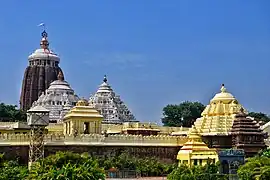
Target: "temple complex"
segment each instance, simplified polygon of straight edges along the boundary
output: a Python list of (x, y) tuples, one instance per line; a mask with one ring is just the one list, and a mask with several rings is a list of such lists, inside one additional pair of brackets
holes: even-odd
[(50, 110), (49, 116), (50, 122), (54, 123), (58, 122), (62, 122), (61, 121), (64, 116), (76, 103), (79, 99), (79, 97), (75, 94), (73, 89), (72, 89), (67, 81), (65, 81), (62, 72), (60, 71), (58, 75), (58, 80), (53, 81), (50, 85), (48, 89), (44, 92), (41, 95), (38, 99), (38, 100), (33, 103), (33, 107), (36, 106), (42, 106), (47, 109)]
[(232, 94), (228, 92), (223, 84), (221, 88), (221, 92), (216, 94), (211, 100), (209, 106), (208, 104), (202, 113), (202, 117), (197, 119), (194, 124), (197, 129), (203, 138), (207, 143), (209, 147), (220, 148), (231, 148), (231, 137), (230, 133), (235, 117), (240, 111), (241, 108), (243, 108), (241, 104), (239, 104), (236, 98)]
[(266, 133), (264, 133), (256, 121), (249, 118), (247, 118), (247, 114), (245, 113), (243, 109), (241, 109), (241, 111), (235, 116), (235, 120), (234, 120), (231, 132), (232, 138), (232, 144), (233, 148), (238, 149), (243, 149), (245, 153), (246, 157), (254, 156), (256, 154), (262, 149), (266, 148), (266, 146), (264, 140), (266, 137)]
[(66, 134), (78, 135), (83, 134), (101, 134), (101, 124), (103, 117), (97, 110), (90, 106), (89, 106), (87, 101), (83, 99), (77, 102), (75, 107), (74, 107), (64, 116), (63, 121), (63, 133)]
[(104, 76), (103, 82), (99, 87), (96, 93), (90, 96), (89, 101), (89, 105), (93, 106), (95, 108), (103, 115), (104, 119), (102, 123), (116, 124), (120, 124), (124, 122), (132, 122), (136, 121), (135, 117), (120, 98), (121, 97), (115, 94), (115, 93), (109, 84), (106, 76)]
[[(48, 36), (46, 31), (42, 31), (42, 38), (40, 44), (40, 48), (38, 49), (28, 57), (29, 64), (25, 71), (23, 80), (22, 85), (20, 101), (20, 108), (24, 110), (28, 110), (32, 105), (33, 102), (37, 100), (40, 95), (47, 89), (52, 81), (57, 80), (57, 76), (60, 71), (63, 75), (61, 68), (59, 66), (60, 58), (52, 51), (49, 48)], [(64, 75), (63, 78), (64, 80)]]
[(179, 164), (185, 164), (190, 166), (193, 165), (204, 165), (208, 162), (210, 161), (214, 163), (218, 161), (218, 155), (216, 149), (208, 148), (208, 147), (202, 140), (195, 126), (193, 126), (190, 131), (188, 135), (188, 139), (186, 143), (184, 143), (177, 156), (177, 160), (179, 160)]

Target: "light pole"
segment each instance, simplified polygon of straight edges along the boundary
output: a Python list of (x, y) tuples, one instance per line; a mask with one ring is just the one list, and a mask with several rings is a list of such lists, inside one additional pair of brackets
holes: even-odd
[(48, 110), (41, 106), (36, 106), (27, 111), (27, 122), (30, 127), (30, 136), (29, 153), (28, 168), (31, 169), (32, 164), (37, 161), (44, 158), (44, 144), (45, 128), (49, 123), (49, 110)]

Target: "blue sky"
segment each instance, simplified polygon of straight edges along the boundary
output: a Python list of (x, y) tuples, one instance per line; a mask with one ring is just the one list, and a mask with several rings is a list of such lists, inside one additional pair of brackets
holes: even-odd
[(90, 94), (94, 92), (103, 79), (103, 75), (107, 74), (109, 82), (139, 120), (146, 121), (159, 122), (163, 107), (168, 104), (180, 103), (185, 100), (200, 101), (206, 104), (214, 94), (219, 91), (220, 85), (224, 83), (229, 91), (249, 110), (270, 113), (270, 10), (270, 0), (264, 0), (257, 1), (251, 0), (169, 0), (106, 0), (56, 1), (50, 0), (37, 2), (33, 0), (23, 1), (10, 0), (1, 2), (0, 11), (0, 34), (1, 38), (0, 49), (0, 101), (13, 104), (18, 104), (23, 73), (28, 63), (27, 57), (39, 46), (41, 28), (36, 26), (42, 22), (46, 23), (51, 48), (61, 57), (60, 65), (64, 72), (66, 78), (78, 95), (88, 98)]

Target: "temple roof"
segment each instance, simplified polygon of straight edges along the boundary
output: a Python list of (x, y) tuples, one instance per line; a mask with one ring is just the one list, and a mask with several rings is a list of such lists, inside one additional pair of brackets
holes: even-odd
[(195, 123), (196, 128), (199, 130), (202, 135), (228, 135), (231, 129), (235, 115), (240, 112), (240, 109), (243, 108), (241, 104), (239, 104), (237, 100), (232, 94), (227, 91), (224, 85), (223, 83), (219, 93), (216, 94), (210, 101), (209, 105), (207, 105), (201, 115), (202, 117), (197, 119)]
[(50, 116), (49, 114), (50, 121), (60, 121), (62, 116), (64, 116), (63, 111), (63, 110), (67, 111), (76, 104), (75, 103), (79, 100), (79, 98), (75, 93), (73, 89), (72, 89), (67, 81), (65, 81), (62, 72), (59, 72), (58, 76), (58, 80), (56, 80), (52, 82), (47, 90), (39, 96), (38, 100), (33, 103), (33, 107), (37, 106), (38, 105), (42, 106), (50, 110)]
[(37, 59), (41, 59), (52, 60), (59, 62), (60, 60), (60, 59), (54, 52), (49, 49), (49, 46), (48, 35), (46, 31), (43, 31), (42, 34), (42, 38), (40, 44), (40, 48), (34, 51), (34, 53), (33, 53), (28, 57), (29, 61)]
[(210, 156), (208, 155), (216, 155), (217, 157), (217, 153), (215, 149), (210, 149), (202, 140), (200, 136), (198, 131), (195, 126), (192, 126), (188, 135), (188, 140), (183, 146), (178, 153), (177, 159), (180, 160), (184, 159), (188, 159), (189, 156), (191, 160), (192, 159), (192, 155), (196, 156), (196, 159), (199, 155), (201, 157), (198, 159), (206, 159)]
[(88, 102), (84, 99), (82, 99), (77, 102), (76, 106), (75, 106), (65, 115), (63, 120), (68, 119), (73, 117), (90, 118), (103, 118), (103, 116), (94, 108), (90, 106), (88, 106)]
[(120, 98), (120, 96), (116, 95), (116, 94), (109, 84), (108, 81), (107, 76), (105, 75), (102, 83), (94, 94), (90, 96), (89, 101), (89, 105), (90, 105), (98, 109), (98, 110), (104, 117), (103, 123), (111, 123), (120, 124), (124, 122), (130, 122), (135, 121), (135, 117)]
[(257, 122), (258, 121), (256, 121), (252, 119), (247, 117), (247, 115), (242, 108), (239, 113), (235, 116), (235, 119), (233, 123), (232, 130), (231, 129), (232, 134), (265, 134), (262, 131), (262, 130)]

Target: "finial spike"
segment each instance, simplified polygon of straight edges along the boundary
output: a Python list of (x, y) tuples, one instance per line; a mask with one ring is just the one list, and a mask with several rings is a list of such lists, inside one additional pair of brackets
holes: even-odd
[(107, 83), (107, 76), (105, 74), (104, 77), (103, 82)]
[(227, 92), (224, 84), (222, 84), (222, 86), (220, 90), (222, 91), (220, 92)]

